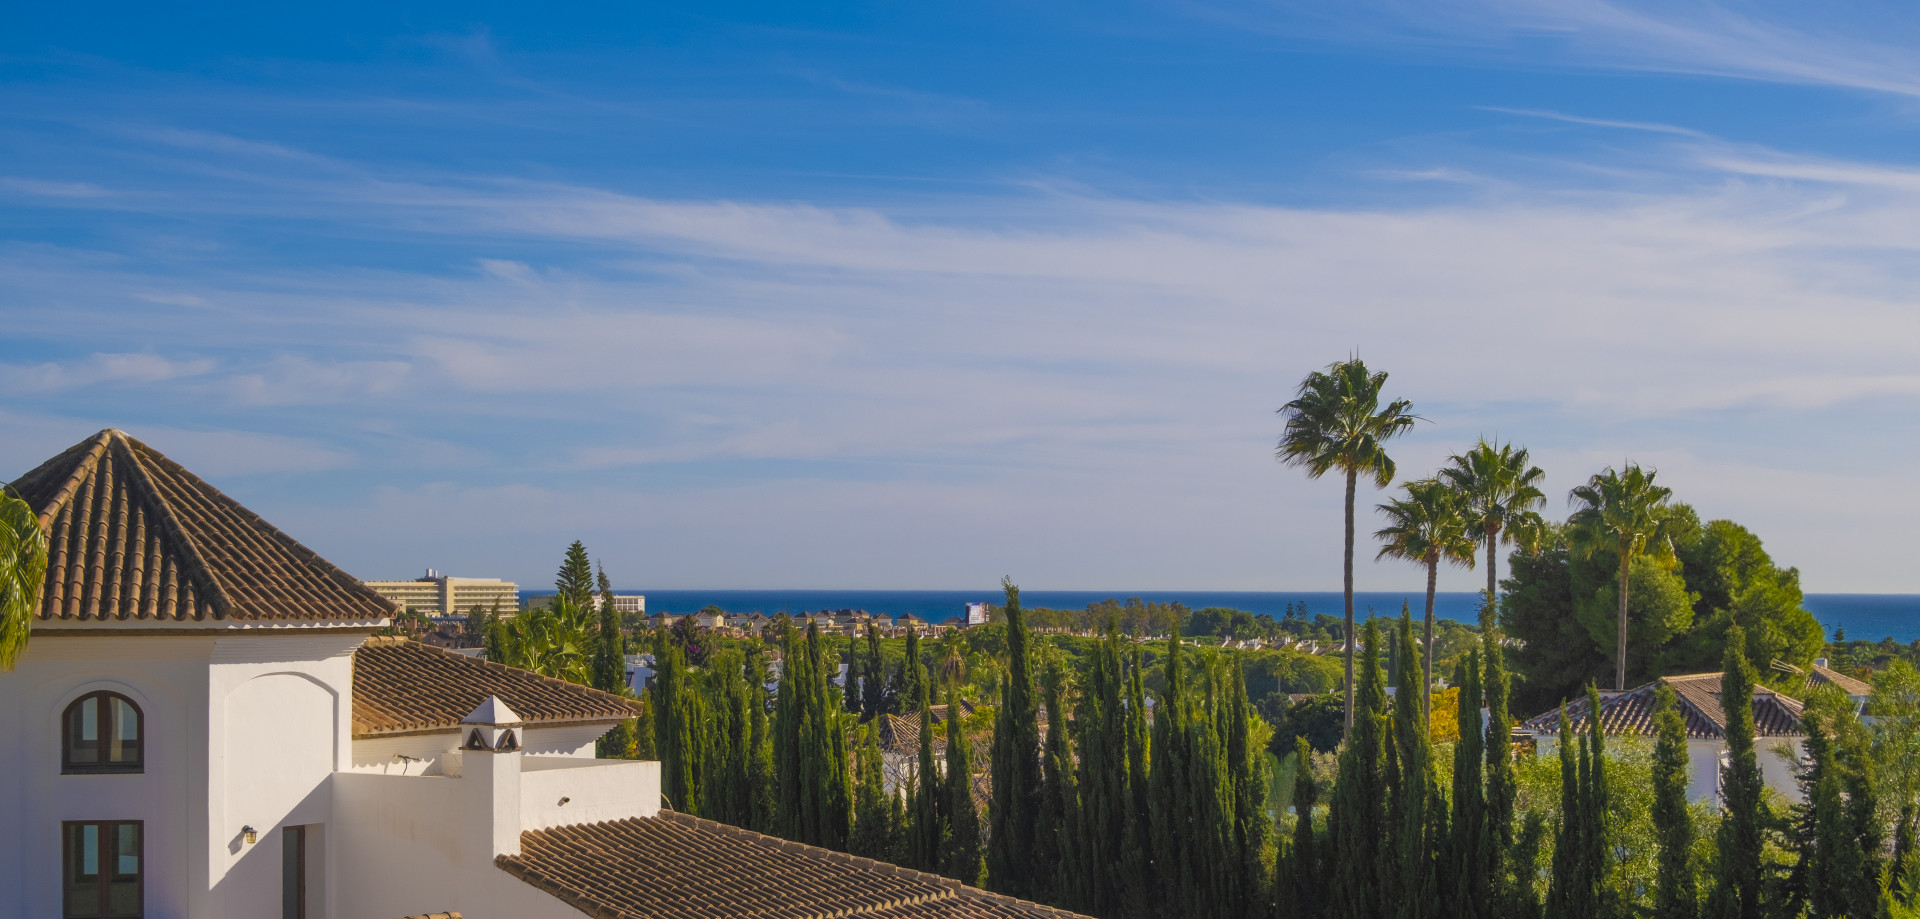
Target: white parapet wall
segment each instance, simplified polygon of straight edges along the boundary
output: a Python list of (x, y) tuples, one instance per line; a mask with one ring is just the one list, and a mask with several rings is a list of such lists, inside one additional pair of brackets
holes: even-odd
[(485, 752), (463, 754), (455, 776), (342, 773), (334, 776), (333, 800), (339, 836), (332, 847), (337, 856), (334, 917), (389, 917), (452, 910), (469, 919), (579, 919), (577, 910), (499, 869), (493, 861), (500, 854), (517, 854), (521, 831), (655, 815), (661, 807), (659, 763)]

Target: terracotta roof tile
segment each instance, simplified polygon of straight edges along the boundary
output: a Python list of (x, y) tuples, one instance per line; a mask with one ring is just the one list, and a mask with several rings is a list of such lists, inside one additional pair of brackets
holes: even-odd
[(500, 856), (495, 862), (504, 870), (597, 919), (678, 919), (682, 917), (738, 917), (756, 919), (819, 919), (858, 915), (875, 919), (1072, 919), (1075, 914), (970, 888), (946, 878), (784, 840), (664, 810), (658, 816), (523, 832), (520, 856)]
[(1872, 685), (1836, 670), (1816, 664), (1808, 673), (1805, 685), (1806, 689), (1811, 690), (1822, 685), (1835, 685), (1848, 695), (1869, 695), (1872, 691)]
[(123, 432), (108, 429), (73, 447), (10, 484), (33, 508), (49, 536), (49, 562), (38, 619), (67, 621), (283, 621), (378, 620), (394, 614), (393, 605), (201, 479)]
[[(1654, 712), (1657, 687), (1663, 683), (1673, 688), (1690, 738), (1723, 738), (1725, 734), (1725, 714), (1720, 705), (1720, 672), (1664, 677), (1627, 692), (1602, 696), (1602, 724), (1608, 734), (1655, 735)], [(1754, 687), (1755, 736), (1798, 736), (1804, 733), (1801, 724), (1802, 703), (1763, 686)], [(1541, 734), (1558, 734), (1558, 708), (1524, 722), (1522, 729)], [(1574, 731), (1584, 730), (1588, 716), (1588, 702), (1582, 697), (1565, 704)]]
[(526, 723), (626, 719), (639, 714), (639, 704), (620, 696), (397, 637), (371, 637), (355, 652), (353, 667), (353, 729), (355, 737), (451, 729), (490, 696), (497, 696)]

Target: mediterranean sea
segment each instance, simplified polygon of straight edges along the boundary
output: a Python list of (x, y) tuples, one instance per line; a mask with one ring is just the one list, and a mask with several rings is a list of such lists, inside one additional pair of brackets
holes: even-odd
[[(635, 590), (646, 595), (648, 613), (689, 613), (713, 604), (731, 613), (792, 613), (849, 608), (896, 616), (910, 614), (936, 622), (964, 614), (966, 602), (1000, 602), (1000, 591), (874, 590), (745, 590), (713, 589), (705, 590)], [(1288, 604), (1304, 605), (1308, 616), (1342, 614), (1342, 593), (1322, 591), (1116, 591), (1023, 589), (1022, 602), (1029, 607), (1079, 609), (1101, 600), (1137, 598), (1147, 602), (1180, 602), (1193, 609), (1217, 606), (1282, 617)], [(1849, 640), (1891, 638), (1904, 644), (1920, 638), (1920, 594), (1807, 594), (1804, 605), (1829, 631), (1841, 628)], [(1404, 601), (1418, 614), (1424, 606), (1424, 593), (1364, 591), (1355, 594), (1356, 615), (1397, 615)], [(1481, 594), (1474, 592), (1443, 592), (1436, 595), (1436, 616), (1469, 623), (1477, 622)], [(523, 597), (553, 593), (549, 591), (522, 591)]]

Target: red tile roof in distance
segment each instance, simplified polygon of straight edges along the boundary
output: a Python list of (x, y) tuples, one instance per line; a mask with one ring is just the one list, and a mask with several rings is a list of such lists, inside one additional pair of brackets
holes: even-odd
[(49, 566), (38, 617), (42, 621), (83, 622), (361, 621), (385, 619), (395, 612), (392, 604), (187, 470), (121, 431), (108, 429), (63, 452), (13, 482), (10, 487), (31, 505), (49, 535)]
[(1076, 919), (1076, 914), (967, 887), (951, 879), (773, 837), (664, 810), (655, 817), (559, 827), (522, 833), (520, 855), (497, 857), (498, 867), (596, 919), (676, 919), (680, 917), (738, 917), (756, 919), (822, 919), (857, 915), (877, 919)]
[[(1654, 715), (1656, 688), (1663, 683), (1673, 688), (1690, 738), (1720, 739), (1725, 737), (1725, 714), (1720, 704), (1720, 672), (1664, 677), (1627, 692), (1602, 696), (1602, 725), (1608, 734), (1653, 736), (1656, 732)], [(1754, 686), (1755, 736), (1766, 737), (1803, 735), (1800, 702), (1763, 686)], [(1557, 734), (1559, 709), (1553, 709), (1523, 723), (1523, 729), (1536, 733)], [(1589, 706), (1583, 696), (1565, 705), (1574, 731), (1586, 730)]]
[(353, 655), (353, 735), (357, 737), (458, 730), (459, 721), (492, 696), (497, 696), (530, 727), (546, 723), (623, 720), (639, 715), (638, 703), (613, 694), (397, 637), (370, 637)]

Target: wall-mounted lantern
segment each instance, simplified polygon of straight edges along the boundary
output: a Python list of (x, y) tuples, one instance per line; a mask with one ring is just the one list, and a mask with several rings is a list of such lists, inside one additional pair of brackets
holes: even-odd
[(257, 843), (257, 831), (249, 825), (243, 826), (242, 831), (243, 839), (246, 844), (251, 845)]

